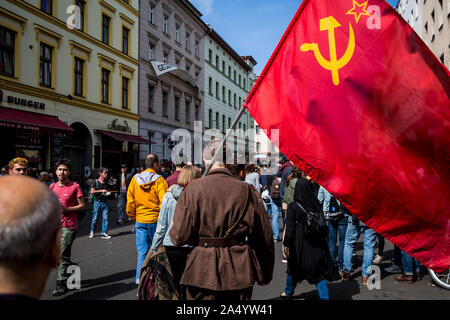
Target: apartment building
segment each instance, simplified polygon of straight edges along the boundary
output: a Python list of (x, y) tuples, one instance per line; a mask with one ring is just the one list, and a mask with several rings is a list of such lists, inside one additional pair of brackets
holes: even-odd
[[(253, 68), (257, 63), (251, 56), (241, 57), (234, 50), (214, 29), (210, 28), (205, 37), (205, 43), (204, 47), (205, 53), (205, 104), (204, 127), (206, 131), (205, 141), (212, 137), (222, 137), (232, 125), (250, 91), (253, 84)], [(234, 134), (229, 139), (229, 146), (233, 147), (236, 154), (239, 150), (239, 157), (243, 157), (247, 163), (249, 159), (245, 159), (248, 154), (254, 150), (254, 120), (251, 116), (248, 111), (245, 111), (235, 128)]]
[(443, 64), (448, 68), (450, 67), (450, 28), (449, 24), (450, 20), (450, 2), (447, 0), (399, 0), (396, 9), (402, 16), (413, 28), (422, 39), (441, 62)]
[(0, 129), (2, 154), (0, 160), (3, 164), (9, 159), (18, 155), (27, 157), (37, 170), (54, 169), (54, 162), (63, 157), (72, 160), (72, 176), (80, 182), (90, 170), (102, 166), (118, 169), (121, 162), (135, 163), (138, 159), (139, 144), (149, 142), (138, 135), (138, 104), (137, 100), (139, 5), (139, 0), (95, 0), (89, 1), (75, 0), (28, 0), (22, 1), (4, 0), (0, 5), (0, 117)]
[[(174, 132), (184, 132), (183, 137), (190, 139), (191, 153), (185, 152), (191, 162), (193, 158), (193, 149), (194, 121), (203, 121), (204, 91), (204, 37), (207, 27), (201, 19), (202, 14), (187, 0), (146, 0), (141, 2), (140, 13), (141, 13), (140, 49), (139, 55), (140, 69), (139, 76), (140, 80), (139, 89), (140, 136), (152, 141), (141, 149), (141, 160), (149, 153), (157, 154), (162, 159), (172, 161), (171, 152), (176, 142), (173, 136)], [(154, 66), (158, 65), (173, 70), (159, 75), (156, 71)]]

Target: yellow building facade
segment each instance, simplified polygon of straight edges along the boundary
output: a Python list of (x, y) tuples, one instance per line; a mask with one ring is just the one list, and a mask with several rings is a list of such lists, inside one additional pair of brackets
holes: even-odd
[(87, 1), (71, 0), (52, 1), (48, 0), (28, 0), (22, 1), (4, 0), (0, 5), (0, 131), (2, 148), (1, 165), (15, 156), (20, 155), (28, 157), (32, 166), (39, 170), (53, 170), (55, 161), (68, 157), (72, 162), (72, 175), (81, 181), (91, 169), (104, 166), (118, 171), (122, 161), (133, 165), (137, 163), (140, 143), (149, 143), (138, 136), (138, 50), (139, 0), (91, 0)]

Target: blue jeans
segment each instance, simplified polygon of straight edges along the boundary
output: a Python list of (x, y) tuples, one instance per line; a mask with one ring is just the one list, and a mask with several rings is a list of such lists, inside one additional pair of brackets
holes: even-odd
[(286, 295), (290, 296), (291, 295), (293, 294), (296, 286), (296, 283), (294, 283), (293, 279), (291, 274), (288, 273), (286, 277), (286, 286), (284, 292), (285, 290)]
[(419, 273), (422, 264), (417, 260), (411, 256), (406, 253), (402, 251), (402, 259), (404, 275), (413, 276), (414, 272)]
[(137, 285), (139, 282), (139, 276), (141, 267), (144, 261), (151, 246), (152, 242), (156, 229), (157, 223), (140, 223), (136, 222), (135, 228), (136, 236), (137, 258), (136, 282)]
[(124, 223), (127, 216), (126, 213), (127, 193), (119, 193), (118, 198), (118, 221), (123, 221)]
[[(328, 285), (326, 280), (323, 280), (316, 284), (317, 291), (318, 289), (319, 299), (322, 300), (329, 300), (329, 296)], [(285, 290), (284, 290), (287, 296), (291, 296), (294, 292), (297, 282), (293, 280), (293, 279), (292, 275), (288, 274), (287, 273), (286, 280), (286, 286)]]
[(376, 243), (376, 232), (366, 226), (360, 226), (358, 221), (357, 225), (354, 225), (349, 221), (346, 233), (344, 251), (344, 266), (343, 271), (346, 273), (350, 273), (352, 266), (352, 260), (354, 249), (354, 245), (362, 233), (364, 238), (363, 241), (364, 251), (362, 269), (362, 275), (365, 277), (369, 277), (371, 273), (369, 271), (371, 264), (372, 266), (374, 248)]
[(274, 203), (272, 199), (271, 200), (269, 206), (271, 206), (272, 210), (272, 223), (273, 235), (274, 239), (279, 239), (279, 218), (280, 208)]
[[(331, 221), (328, 221), (329, 235), (328, 245), (331, 256), (333, 260), (333, 265), (338, 266), (339, 270), (343, 270), (343, 265), (344, 257), (343, 259), (345, 239), (348, 222), (347, 217), (343, 217), (336, 223), (331, 223)], [(337, 252), (337, 246), (338, 234), (339, 236), (339, 249)]]
[(330, 300), (329, 295), (328, 284), (326, 280), (323, 280), (316, 284), (317, 291), (318, 289), (319, 299), (322, 300)]
[(108, 229), (108, 214), (109, 210), (108, 205), (104, 202), (98, 201), (94, 201), (93, 212), (92, 220), (91, 225), (91, 232), (95, 232), (97, 221), (98, 215), (100, 211), (102, 215), (102, 233), (107, 233)]

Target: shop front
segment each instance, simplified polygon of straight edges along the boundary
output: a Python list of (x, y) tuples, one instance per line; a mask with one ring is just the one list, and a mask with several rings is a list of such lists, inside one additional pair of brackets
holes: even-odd
[(130, 168), (142, 165), (139, 161), (139, 149), (140, 144), (149, 144), (153, 142), (138, 136), (130, 134), (131, 130), (125, 120), (123, 125), (119, 125), (116, 118), (108, 127), (108, 130), (96, 129), (94, 132), (100, 136), (101, 142), (101, 148), (95, 148), (94, 153), (95, 163), (107, 168), (111, 170), (114, 173), (119, 173), (121, 164), (126, 163)]
[(29, 162), (30, 174), (35, 175), (40, 171), (52, 169), (52, 164), (62, 157), (64, 137), (71, 135), (74, 130), (56, 117), (33, 112), (25, 111), (4, 107), (0, 107), (0, 147), (2, 151), (0, 154), (0, 166), (7, 165), (9, 161), (15, 157), (22, 157), (27, 158)]

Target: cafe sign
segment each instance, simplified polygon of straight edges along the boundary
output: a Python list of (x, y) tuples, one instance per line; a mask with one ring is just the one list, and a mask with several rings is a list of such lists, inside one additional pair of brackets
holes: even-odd
[(121, 132), (130, 133), (132, 132), (132, 130), (129, 126), (126, 120), (123, 121), (123, 125), (119, 124), (118, 123), (118, 119), (114, 119), (111, 124), (108, 125), (108, 129)]

